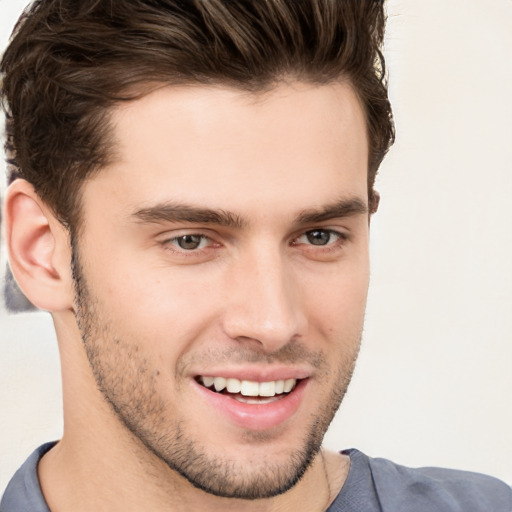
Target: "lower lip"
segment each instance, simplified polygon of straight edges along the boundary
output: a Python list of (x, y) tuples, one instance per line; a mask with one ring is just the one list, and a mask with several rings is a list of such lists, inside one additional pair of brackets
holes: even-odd
[(291, 418), (297, 412), (303, 397), (305, 389), (308, 383), (308, 379), (304, 379), (299, 382), (294, 390), (280, 399), (270, 403), (256, 404), (248, 404), (240, 402), (228, 395), (217, 393), (206, 388), (193, 380), (194, 386), (208, 405), (218, 411), (234, 424), (245, 429), (254, 430), (268, 430), (279, 426)]

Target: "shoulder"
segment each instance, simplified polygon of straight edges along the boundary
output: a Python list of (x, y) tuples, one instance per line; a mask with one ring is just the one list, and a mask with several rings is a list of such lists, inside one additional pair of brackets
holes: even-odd
[(503, 482), (495, 478), (477, 473), (431, 467), (417, 468), (410, 468), (397, 464), (385, 459), (368, 457), (354, 450), (348, 455), (366, 458), (383, 511), (400, 511), (404, 510), (447, 512), (457, 511), (464, 512), (512, 512), (512, 489)]
[(17, 512), (21, 511), (28, 512), (49, 512), (49, 511), (41, 491), (37, 474), (37, 466), (41, 457), (57, 443), (51, 442), (43, 445), (36, 449), (18, 470), (10, 481), (0, 502), (0, 508), (1, 512)]
[[(352, 449), (341, 452), (350, 457), (350, 470), (347, 480), (331, 510), (360, 511), (363, 503), (367, 510), (380, 512), (512, 512), (512, 489), (503, 482), (495, 478), (477, 473), (429, 467), (421, 468), (410, 468), (385, 459), (372, 458), (357, 450)], [(358, 502), (358, 506), (351, 505)]]

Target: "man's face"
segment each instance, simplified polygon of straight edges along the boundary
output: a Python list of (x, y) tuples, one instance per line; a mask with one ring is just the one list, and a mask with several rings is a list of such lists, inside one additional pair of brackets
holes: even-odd
[(84, 229), (75, 248), (79, 323), (95, 379), (112, 407), (111, 413), (143, 443), (148, 453), (177, 470), (196, 486), (218, 495), (248, 498), (273, 496), (294, 484), (314, 457), (350, 380), (361, 337), (368, 281), (367, 140), (363, 112), (350, 86), (345, 83), (318, 87), (298, 83), (282, 86), (259, 96), (221, 87), (166, 87), (114, 111), (113, 124), (120, 159), (85, 184), (83, 198)]

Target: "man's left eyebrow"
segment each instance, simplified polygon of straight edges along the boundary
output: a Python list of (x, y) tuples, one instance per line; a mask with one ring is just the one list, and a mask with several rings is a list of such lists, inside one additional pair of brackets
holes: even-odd
[(338, 218), (350, 217), (357, 215), (368, 215), (369, 211), (368, 207), (365, 201), (357, 197), (351, 197), (353, 198), (343, 199), (337, 202), (325, 206), (319, 209), (306, 210), (300, 213), (297, 218), (297, 224), (307, 224), (316, 223)]

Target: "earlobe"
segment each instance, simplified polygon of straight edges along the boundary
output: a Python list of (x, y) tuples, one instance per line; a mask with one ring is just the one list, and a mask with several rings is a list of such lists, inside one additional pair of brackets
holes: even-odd
[(73, 290), (70, 266), (70, 252), (67, 231), (35, 192), (33, 186), (24, 180), (18, 179), (12, 183), (8, 189), (5, 202), (5, 235), (12, 272), (22, 290), (30, 301), (38, 308), (54, 312), (72, 307), (73, 299)]

